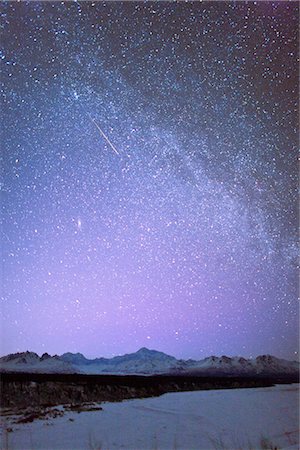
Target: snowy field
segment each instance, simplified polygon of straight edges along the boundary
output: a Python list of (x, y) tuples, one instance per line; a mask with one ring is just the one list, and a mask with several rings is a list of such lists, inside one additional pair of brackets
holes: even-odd
[(40, 449), (55, 450), (76, 449), (127, 450), (162, 450), (225, 449), (229, 450), (240, 449), (261, 449), (261, 439), (267, 439), (279, 449), (299, 449), (298, 420), (299, 385), (292, 385), (280, 385), (268, 388), (204, 391), (166, 394), (160, 397), (130, 400), (119, 403), (103, 403), (103, 411), (83, 412), (66, 412), (62, 417), (46, 420), (38, 420), (28, 424), (12, 424), (12, 418), (4, 418), (4, 427), (13, 427), (13, 432), (2, 432), (2, 448), (13, 450), (36, 450)]

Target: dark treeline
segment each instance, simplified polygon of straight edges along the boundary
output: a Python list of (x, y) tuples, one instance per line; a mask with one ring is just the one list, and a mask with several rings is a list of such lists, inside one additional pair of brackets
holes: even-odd
[(285, 376), (272, 378), (259, 377), (197, 376), (163, 375), (151, 376), (125, 375), (127, 376), (114, 375), (58, 374), (21, 373), (1, 373), (1, 406), (9, 408), (54, 406), (60, 404), (80, 404), (88, 402), (121, 401), (125, 399), (150, 397), (157, 396), (170, 392), (178, 392), (199, 390), (268, 387), (275, 384), (297, 382), (298, 379)]
[(244, 384), (251, 383), (257, 383), (263, 386), (281, 383), (295, 383), (299, 382), (299, 377), (294, 375), (284, 374), (277, 374), (273, 376), (257, 375), (247, 375), (231, 376), (227, 374), (209, 375), (203, 375), (199, 374), (195, 375), (185, 373), (184, 375), (177, 374), (167, 375), (116, 375), (65, 373), (38, 373), (16, 372), (0, 372), (1, 383), (5, 383), (13, 381), (20, 382), (32, 381), (39, 383), (47, 381), (60, 382), (92, 383), (103, 384), (118, 385), (122, 384), (128, 386), (153, 385), (165, 383), (174, 382), (181, 384), (186, 382), (191, 383), (196, 383), (200, 385), (208, 383), (219, 385), (220, 383), (226, 387), (231, 385), (236, 382)]

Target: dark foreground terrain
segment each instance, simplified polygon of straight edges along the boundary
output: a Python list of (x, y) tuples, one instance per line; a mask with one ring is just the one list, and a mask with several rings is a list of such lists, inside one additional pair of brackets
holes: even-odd
[(200, 376), (191, 376), (169, 375), (146, 376), (92, 375), (70, 374), (7, 373), (1, 373), (1, 408), (11, 408), (44, 407), (65, 404), (77, 405), (88, 402), (121, 401), (126, 399), (152, 397), (161, 395), (168, 392), (176, 392), (215, 389), (224, 389), (266, 387), (281, 383), (299, 382), (297, 377), (277, 376), (272, 378), (258, 377)]

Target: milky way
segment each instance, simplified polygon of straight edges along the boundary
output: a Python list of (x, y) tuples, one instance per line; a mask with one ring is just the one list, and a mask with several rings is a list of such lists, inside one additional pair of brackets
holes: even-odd
[(1, 306), (1, 353), (29, 350), (59, 354), (68, 351), (79, 351), (88, 356), (105, 356), (134, 351), (143, 345), (180, 357), (200, 358), (212, 354), (255, 356), (264, 352), (296, 359), (298, 326), (297, 291), (297, 203), (298, 7), (297, 2), (205, 2), (201, 3), (111, 2), (2, 2), (2, 139), (3, 145), (2, 234), (3, 264)]

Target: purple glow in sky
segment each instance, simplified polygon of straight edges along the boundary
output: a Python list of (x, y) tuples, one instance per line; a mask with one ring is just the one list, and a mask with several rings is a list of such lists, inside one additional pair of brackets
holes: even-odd
[(52, 353), (81, 352), (88, 357), (106, 356), (135, 351), (144, 345), (179, 357), (201, 358), (211, 354), (255, 356), (264, 352), (295, 360), (298, 347), (297, 267), (297, 195), (298, 21), (298, 2), (93, 2), (2, 2), (2, 130), (3, 154), (2, 233), (1, 354), (27, 350)]

